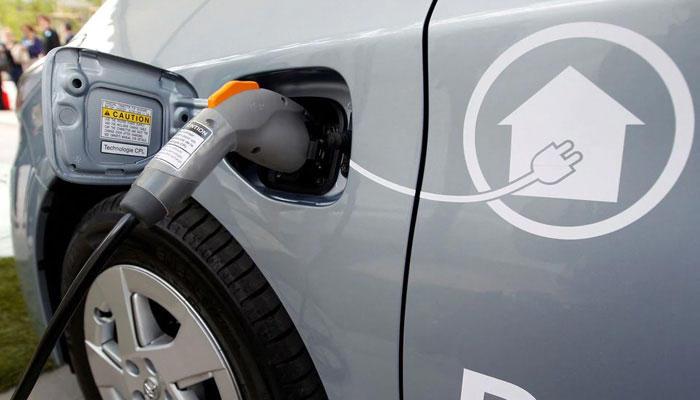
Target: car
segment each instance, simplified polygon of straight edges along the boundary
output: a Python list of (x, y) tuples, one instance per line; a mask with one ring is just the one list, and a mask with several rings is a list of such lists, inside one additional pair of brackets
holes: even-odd
[[(694, 0), (600, 1), (560, 0), (460, 1), (456, 0), (327, 2), (318, 0), (237, 2), (213, 1), (144, 2), (107, 0), (70, 43), (96, 72), (103, 53), (170, 71), (204, 99), (231, 80), (254, 81), (303, 105), (312, 145), (305, 165), (294, 174), (270, 170), (231, 153), (187, 200), (153, 228), (136, 227), (91, 286), (53, 357), (71, 366), (87, 399), (436, 399), (479, 400), (693, 398), (700, 365), (699, 227), (700, 153), (694, 142), (700, 59), (700, 4)], [(52, 111), (42, 108), (42, 63), (24, 74), (19, 89), (21, 143), (11, 175), (13, 243), (24, 292), (37, 332), (41, 332), (80, 266), (122, 214), (118, 204), (133, 178), (117, 163), (97, 181), (68, 180), (50, 161), (55, 144), (43, 130)], [(89, 170), (91, 153), (62, 159), (76, 173)], [(88, 122), (86, 133), (96, 144), (106, 133)], [(123, 156), (142, 166), (154, 153)], [(150, 117), (157, 105), (125, 110)], [(185, 110), (180, 113), (181, 125), (194, 115)]]

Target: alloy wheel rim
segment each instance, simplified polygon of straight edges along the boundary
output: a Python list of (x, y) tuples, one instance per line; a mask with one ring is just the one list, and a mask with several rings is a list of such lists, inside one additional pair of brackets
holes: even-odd
[(107, 269), (100, 274), (90, 288), (85, 303), (84, 323), (85, 345), (91, 371), (96, 385), (103, 399), (118, 400), (194, 400), (216, 398), (237, 400), (241, 398), (233, 373), (218, 343), (204, 321), (182, 295), (160, 277), (141, 267), (130, 265), (117, 265)]

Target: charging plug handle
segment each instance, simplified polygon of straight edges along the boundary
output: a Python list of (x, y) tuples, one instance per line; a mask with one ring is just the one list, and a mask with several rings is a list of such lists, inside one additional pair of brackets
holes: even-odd
[(253, 82), (238, 82), (244, 85), (244, 91), (230, 90), (222, 95), (222, 91), (235, 82), (230, 82), (209, 98), (209, 106), (194, 117), (157, 153), (134, 183), (122, 201), (121, 208), (127, 212), (134, 214), (141, 222), (149, 226), (155, 224), (173, 210), (195, 190), (229, 152), (235, 152), (255, 163), (279, 172), (295, 172), (303, 166), (307, 158), (309, 143), (309, 135), (304, 122), (304, 109), (300, 105), (278, 93), (264, 89), (254, 89), (258, 86)]

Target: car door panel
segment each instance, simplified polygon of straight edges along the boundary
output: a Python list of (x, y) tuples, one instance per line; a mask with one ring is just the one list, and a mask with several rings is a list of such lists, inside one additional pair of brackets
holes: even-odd
[[(692, 1), (439, 1), (429, 27), (429, 71), (430, 123), (423, 189), (416, 223), (408, 285), (405, 324), (405, 399), (487, 399), (496, 396), (506, 399), (693, 398), (694, 374), (700, 366), (700, 315), (695, 306), (700, 300), (697, 239), (700, 156), (692, 141), (695, 129), (692, 97), (700, 91), (700, 77), (695, 66), (700, 57), (697, 46), (699, 6)], [(538, 165), (535, 159), (550, 143), (562, 149), (543, 165), (554, 168), (551, 161), (573, 163), (571, 176), (549, 186), (541, 182), (489, 200), (478, 200), (474, 195), (505, 187)]]

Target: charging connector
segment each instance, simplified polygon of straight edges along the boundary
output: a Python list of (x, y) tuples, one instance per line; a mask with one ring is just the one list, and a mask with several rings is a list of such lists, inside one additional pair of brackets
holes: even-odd
[(259, 88), (255, 82), (232, 81), (225, 85), (209, 98), (208, 107), (188, 122), (154, 157), (134, 183), (122, 202), (121, 207), (147, 225), (153, 225), (189, 196), (229, 152), (235, 152), (257, 164), (280, 172), (295, 172), (306, 162), (309, 145), (309, 136), (304, 121), (304, 108), (293, 101), (275, 92)]

